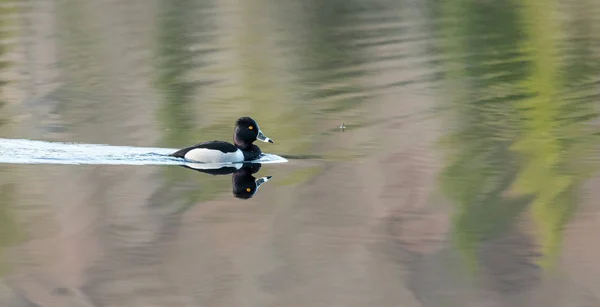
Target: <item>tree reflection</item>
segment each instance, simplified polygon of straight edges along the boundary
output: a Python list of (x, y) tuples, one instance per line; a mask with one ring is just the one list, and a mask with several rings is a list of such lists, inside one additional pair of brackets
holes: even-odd
[[(212, 44), (210, 32), (215, 30), (210, 23), (210, 19), (202, 18), (202, 9), (209, 5), (208, 3), (189, 0), (179, 1), (176, 6), (170, 1), (158, 1), (155, 53), (155, 60), (156, 74), (155, 85), (159, 93), (160, 101), (159, 118), (163, 132), (162, 145), (170, 147), (180, 147), (198, 142), (198, 127), (203, 121), (193, 111), (197, 102), (197, 98), (206, 84), (200, 81), (193, 80), (191, 76), (195, 70), (206, 65), (201, 51), (194, 51), (198, 46)], [(166, 193), (163, 197), (179, 199), (181, 208), (188, 208), (198, 201), (210, 199), (218, 192), (224, 190), (227, 185), (223, 182), (194, 176), (177, 168), (165, 168), (166, 184), (154, 194), (158, 195)], [(185, 193), (167, 193), (176, 186), (187, 186)]]
[[(11, 37), (14, 30), (15, 13), (18, 12), (16, 3), (14, 1), (0, 0), (0, 110), (4, 107), (8, 100), (8, 96), (5, 91), (6, 87), (9, 83), (5, 75), (6, 71), (10, 68), (12, 64), (8, 59), (8, 55), (11, 47), (7, 42)], [(17, 242), (19, 235), (18, 228), (11, 209), (14, 204), (15, 192), (15, 186), (10, 183), (0, 183), (0, 275), (5, 272), (8, 268), (2, 260), (3, 249)], [(0, 130), (6, 123), (7, 119), (4, 114), (0, 119)]]
[[(440, 45), (447, 56), (445, 82), (447, 90), (451, 92), (452, 132), (448, 133), (442, 143), (448, 146), (447, 165), (441, 175), (442, 189), (458, 207), (454, 222), (456, 243), (472, 262), (476, 262), (478, 248), (481, 243), (515, 225), (516, 217), (526, 209), (533, 215), (545, 261), (558, 253), (562, 229), (577, 201), (576, 196), (581, 183), (590, 175), (589, 159), (595, 140), (587, 122), (596, 116), (592, 103), (595, 95), (589, 95), (590, 78), (598, 78), (593, 59), (577, 56), (569, 56), (575, 52), (585, 52), (585, 45), (561, 50), (557, 36), (565, 30), (554, 15), (556, 9), (551, 2), (528, 1), (522, 5), (505, 2), (457, 1), (444, 2), (439, 12), (443, 22), (438, 25), (443, 38)], [(579, 37), (591, 34), (589, 30), (579, 33)], [(567, 58), (568, 65), (560, 64)]]
[[(515, 103), (520, 115), (520, 135), (512, 147), (521, 157), (519, 175), (514, 184), (514, 189), (517, 193), (535, 196), (530, 207), (538, 232), (543, 254), (549, 259), (557, 254), (560, 245), (562, 230), (576, 205), (578, 193), (582, 183), (592, 174), (588, 159), (597, 141), (587, 122), (597, 116), (591, 97), (586, 95), (573, 98), (573, 93), (580, 93), (590, 75), (586, 69), (572, 69), (575, 67), (588, 66), (579, 61), (587, 59), (571, 59), (571, 65), (567, 66), (560, 65), (564, 54), (556, 37), (556, 33), (562, 33), (565, 29), (556, 16), (556, 3), (552, 2), (527, 1), (519, 8), (524, 31), (528, 38), (522, 42), (521, 49), (526, 50), (529, 60), (527, 71), (528, 76), (520, 85), (529, 96), (522, 101)], [(584, 49), (574, 48), (578, 51), (584, 51)]]

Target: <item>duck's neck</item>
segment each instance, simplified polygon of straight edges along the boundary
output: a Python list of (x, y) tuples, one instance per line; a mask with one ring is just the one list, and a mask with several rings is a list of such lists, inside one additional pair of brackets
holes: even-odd
[(239, 148), (241, 149), (244, 156), (244, 160), (247, 161), (253, 160), (257, 158), (261, 155), (261, 151), (259, 147), (253, 144), (250, 145), (250, 146), (245, 149)]
[(239, 140), (237, 137), (234, 137), (234, 142), (235, 146), (242, 150), (249, 150), (254, 146), (250, 141), (250, 143)]

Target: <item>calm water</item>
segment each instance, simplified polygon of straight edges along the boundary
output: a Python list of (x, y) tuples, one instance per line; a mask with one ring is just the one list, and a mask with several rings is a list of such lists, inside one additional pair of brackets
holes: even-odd
[[(0, 151), (6, 155), (0, 166), (0, 306), (141, 306), (508, 306), (600, 306), (600, 224), (598, 160), (600, 89), (600, 2), (592, 0), (542, 1), (423, 0), (211, 0), (121, 0), (99, 1), (53, 0), (0, 0)], [(253, 172), (216, 175), (175, 165), (115, 165), (102, 159), (179, 148), (211, 139), (231, 140), (235, 118), (252, 115), (275, 144), (261, 144), (264, 151), (288, 158), (288, 163), (264, 164)], [(98, 158), (95, 165), (56, 164), (27, 160), (40, 148), (14, 147), (13, 139), (83, 144), (69, 147), (81, 160)], [(265, 176), (274, 176), (249, 199), (236, 198), (234, 192)], [(89, 149), (90, 144), (124, 146)]]

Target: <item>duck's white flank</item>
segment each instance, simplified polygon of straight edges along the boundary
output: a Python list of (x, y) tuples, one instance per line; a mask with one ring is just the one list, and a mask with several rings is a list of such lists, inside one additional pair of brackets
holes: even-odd
[[(185, 166), (195, 169), (200, 170), (214, 170), (219, 169), (225, 167), (222, 163), (185, 163)], [(226, 165), (226, 167), (235, 167), (237, 171), (238, 170), (242, 168), (243, 164), (244, 163), (235, 163), (231, 165)]]
[(234, 152), (225, 153), (221, 151), (217, 150), (202, 148), (197, 148), (189, 151), (183, 156), (187, 160), (206, 163), (223, 163), (241, 162), (245, 159), (243, 153), (239, 148)]

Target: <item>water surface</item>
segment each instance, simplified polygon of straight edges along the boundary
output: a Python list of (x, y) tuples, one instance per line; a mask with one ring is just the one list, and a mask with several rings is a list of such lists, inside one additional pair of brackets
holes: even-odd
[[(594, 235), (600, 231), (596, 204), (598, 129), (597, 112), (600, 90), (600, 5), (594, 1), (364, 0), (338, 1), (205, 0), (151, 1), (0, 0), (0, 156), (6, 163), (0, 164), (0, 305), (5, 306), (497, 306), (597, 306), (600, 299), (600, 253)], [(263, 164), (256, 176), (274, 177), (246, 200), (232, 196), (233, 177), (196, 172), (174, 164), (182, 162), (150, 156), (211, 139), (231, 140), (234, 120), (241, 116), (252, 116), (276, 143), (260, 145), (263, 151), (288, 158), (288, 163)], [(52, 145), (51, 153), (69, 152), (67, 159), (42, 160)], [(53, 163), (72, 160), (75, 153), (78, 163)]]

